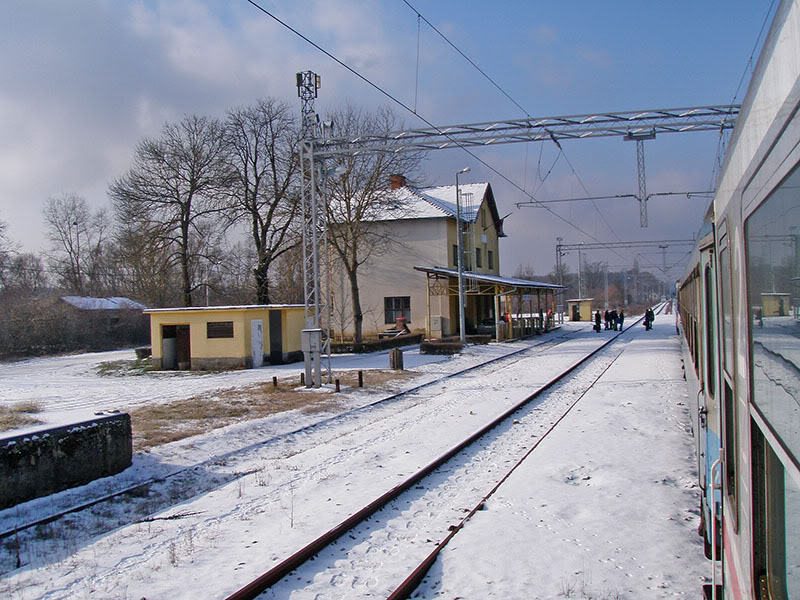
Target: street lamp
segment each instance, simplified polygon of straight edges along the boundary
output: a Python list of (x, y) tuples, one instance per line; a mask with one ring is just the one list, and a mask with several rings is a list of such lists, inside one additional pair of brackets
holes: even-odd
[(460, 192), (459, 187), (458, 176), (471, 170), (468, 166), (455, 173), (456, 180), (457, 234), (458, 272), (458, 291), (459, 313), (460, 340), (463, 345), (466, 341), (465, 328), (464, 284), (463, 275), (463, 234), (461, 220)]

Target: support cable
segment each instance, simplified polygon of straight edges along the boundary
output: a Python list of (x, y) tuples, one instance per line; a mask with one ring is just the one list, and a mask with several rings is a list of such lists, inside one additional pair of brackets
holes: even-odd
[[(407, 105), (348, 65), (303, 34), (261, 6), (254, 0), (247, 0), (248, 3), (308, 43), (374, 89), (382, 94), (409, 112), (420, 118), (423, 122), (456, 145), (485, 167), (536, 203), (541, 202), (525, 190), (518, 184), (492, 166), (424, 117), (417, 113)], [(602, 243), (594, 236), (543, 204), (541, 206), (555, 217), (595, 242)], [(614, 251), (621, 259), (625, 257)]]
[[(408, 7), (417, 14), (418, 20), (421, 18), (444, 40), (502, 93), (507, 98), (523, 112), (527, 117), (531, 118), (531, 114), (515, 100), (498, 84), (473, 61), (442, 33), (415, 8), (406, 0), (402, 0)], [(590, 194), (571, 163), (568, 159), (561, 146), (552, 135), (553, 142), (558, 146), (560, 152), (567, 161), (573, 173), (588, 196)], [(594, 205), (595, 209), (613, 235), (617, 240), (621, 239), (595, 203)], [(544, 182), (542, 179), (540, 186), (534, 190), (534, 195)], [(525, 176), (523, 184), (523, 188), (527, 188)], [(526, 170), (527, 168), (527, 153), (526, 155)]]

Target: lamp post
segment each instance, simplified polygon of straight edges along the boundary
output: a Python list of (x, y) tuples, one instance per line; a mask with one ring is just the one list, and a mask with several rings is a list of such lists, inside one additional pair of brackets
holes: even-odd
[(464, 285), (463, 274), (463, 235), (461, 218), (460, 192), (459, 187), (458, 176), (471, 170), (468, 166), (455, 173), (456, 181), (456, 205), (457, 211), (456, 215), (457, 227), (458, 279), (459, 326), (460, 328), (460, 340), (463, 345), (466, 341), (465, 326)]

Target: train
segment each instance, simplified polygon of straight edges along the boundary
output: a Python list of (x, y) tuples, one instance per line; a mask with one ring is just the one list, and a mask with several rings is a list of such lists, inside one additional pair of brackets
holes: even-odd
[(758, 59), (722, 164), (715, 192), (687, 268), (676, 284), (678, 330), (681, 335), (697, 458), (698, 482), (700, 489), (700, 528), (710, 572), (703, 590), (705, 599), (800, 599), (800, 242), (800, 0), (780, 2)]

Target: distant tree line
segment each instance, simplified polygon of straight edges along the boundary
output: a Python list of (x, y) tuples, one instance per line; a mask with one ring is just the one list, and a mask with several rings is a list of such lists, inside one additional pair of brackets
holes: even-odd
[[(9, 239), (6, 224), (0, 221), (0, 305), (6, 317), (0, 325), (0, 355), (21, 351), (28, 335), (31, 348), (59, 345), (40, 338), (61, 339), (69, 333), (46, 323), (68, 318), (49, 300), (65, 295), (130, 298), (150, 307), (238, 304), (303, 303), (300, 203), (299, 118), (285, 102), (270, 98), (229, 110), (223, 120), (194, 114), (164, 125), (158, 137), (142, 139), (136, 146), (130, 169), (109, 183), (109, 205), (93, 211), (84, 197), (69, 192), (46, 200), (43, 216), (49, 248), (41, 254), (23, 252)], [(359, 343), (363, 316), (358, 303), (358, 269), (369, 257), (389, 250), (391, 243), (362, 224), (394, 202), (388, 177), (394, 173), (405, 173), (412, 182), (422, 155), (388, 153), (339, 159), (339, 175), (328, 178), (330, 247), (349, 282)], [(402, 126), (390, 109), (380, 109), (372, 113), (347, 105), (326, 116), (338, 126), (337, 135), (393, 130)], [(34, 331), (44, 332), (34, 341)]]

